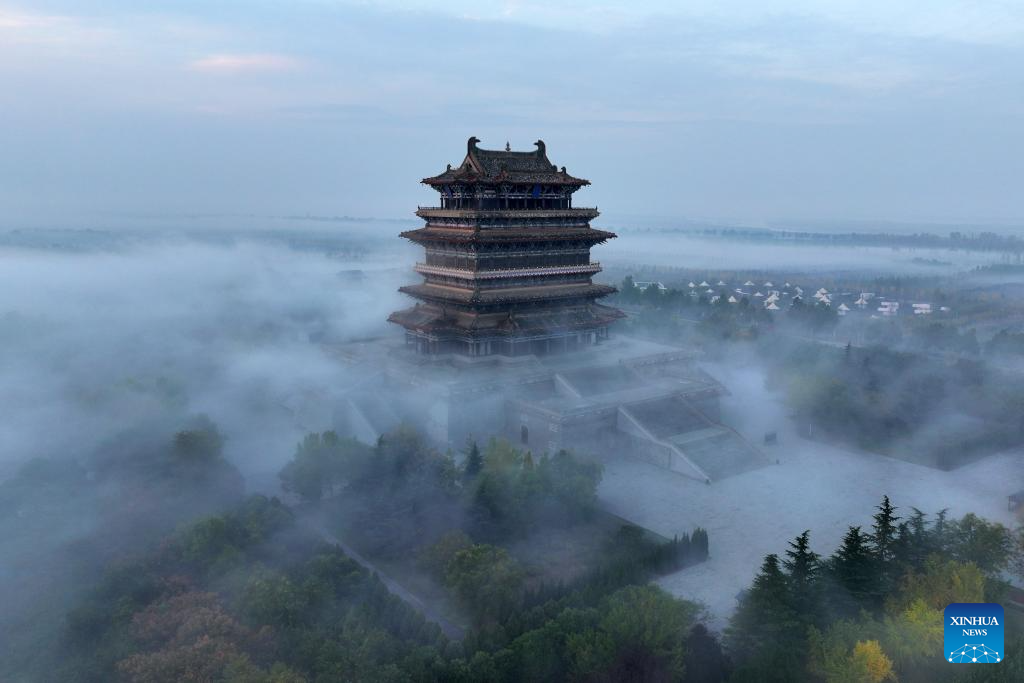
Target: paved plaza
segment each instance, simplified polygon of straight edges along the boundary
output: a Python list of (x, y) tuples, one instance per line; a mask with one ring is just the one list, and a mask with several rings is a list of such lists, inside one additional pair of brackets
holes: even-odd
[(688, 532), (698, 525), (709, 531), (711, 557), (707, 562), (660, 579), (659, 584), (679, 597), (696, 600), (707, 606), (712, 627), (722, 629), (735, 607), (737, 593), (749, 585), (766, 553), (783, 553), (789, 540), (810, 528), (813, 549), (823, 555), (831, 554), (851, 523), (869, 527), (874, 508), (886, 493), (904, 516), (914, 506), (930, 514), (947, 507), (953, 517), (972, 512), (991, 520), (1014, 524), (1014, 515), (1007, 510), (1007, 495), (1024, 487), (1024, 450), (998, 454), (954, 471), (942, 471), (868, 453), (854, 452), (799, 438), (783, 415), (778, 397), (765, 391), (757, 370), (751, 367), (734, 371), (708, 367), (734, 393), (723, 400), (723, 418), (757, 444), (769, 428), (778, 432), (779, 444), (764, 450), (776, 464), (706, 485), (643, 462), (616, 460), (607, 463), (599, 494), (609, 511), (665, 535)]

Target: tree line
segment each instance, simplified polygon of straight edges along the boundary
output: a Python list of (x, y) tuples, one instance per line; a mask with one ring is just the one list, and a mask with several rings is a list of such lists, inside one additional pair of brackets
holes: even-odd
[[(59, 650), (46, 675), (73, 682), (123, 681), (157, 683), (183, 680), (267, 683), (306, 683), (345, 680), (374, 681), (670, 680), (695, 682), (721, 680), (730, 666), (717, 638), (701, 625), (701, 608), (647, 584), (653, 576), (707, 558), (709, 539), (703, 529), (662, 543), (641, 529), (624, 524), (608, 541), (600, 563), (570, 582), (526, 586), (518, 563), (500, 543), (539, 523), (566, 523), (592, 513), (593, 491), (601, 469), (566, 453), (536, 458), (495, 440), (482, 448), (470, 443), (461, 463), (431, 449), (411, 430), (399, 430), (370, 447), (326, 433), (305, 437), (281, 476), (300, 501), (295, 507), (267, 496), (250, 496), (221, 514), (209, 514), (182, 525), (146, 551), (113, 564), (101, 580), (68, 612)], [(328, 511), (342, 498), (357, 499), (357, 509), (393, 494), (405, 505), (427, 505), (412, 492), (416, 483), (436, 495), (442, 490), (464, 507), (466, 526), (452, 528), (428, 545), (410, 543), (405, 550), (424, 571), (435, 572), (474, 615), (473, 627), (463, 642), (450, 641), (436, 625), (387, 590), (380, 580), (304, 522), (312, 506)], [(203, 439), (188, 435), (176, 438), (180, 448)], [(369, 536), (371, 543), (391, 523), (382, 521)]]
[[(952, 521), (944, 510), (931, 517), (913, 507), (904, 517), (886, 496), (875, 510), (871, 528), (850, 527), (838, 548), (826, 558), (811, 550), (809, 530), (794, 539), (783, 553), (766, 556), (757, 575), (743, 595), (726, 635), (726, 645), (738, 665), (732, 681), (823, 681), (827, 683), (901, 681), (935, 682), (956, 680), (957, 672), (943, 659), (943, 609), (951, 602), (999, 602), (1008, 587), (1001, 577), (1014, 556), (1015, 542), (1007, 528), (970, 514)], [(1020, 658), (1004, 665), (1020, 675), (1024, 671)]]

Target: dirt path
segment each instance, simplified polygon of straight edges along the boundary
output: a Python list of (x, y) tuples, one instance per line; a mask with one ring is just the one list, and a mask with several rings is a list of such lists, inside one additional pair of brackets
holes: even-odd
[(419, 598), (382, 572), (378, 567), (352, 547), (322, 526), (316, 527), (322, 537), (329, 542), (338, 546), (350, 557), (369, 571), (377, 575), (388, 590), (408, 604), (421, 614), (429, 621), (438, 625), (446, 637), (452, 640), (461, 641), (465, 636), (465, 629), (449, 621), (428, 606)]

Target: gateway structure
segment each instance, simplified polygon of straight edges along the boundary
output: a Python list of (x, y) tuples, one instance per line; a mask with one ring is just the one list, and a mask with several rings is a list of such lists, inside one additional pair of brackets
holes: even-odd
[(596, 302), (616, 289), (591, 281), (602, 268), (590, 258), (590, 248), (616, 236), (612, 233), (591, 228), (589, 222), (598, 216), (596, 208), (573, 207), (573, 194), (590, 181), (572, 176), (549, 161), (543, 141), (537, 140), (534, 152), (484, 150), (477, 146), (478, 138), (470, 137), (462, 164), (421, 181), (440, 193), (439, 207), (420, 207), (416, 213), (427, 222), (423, 227), (401, 235), (425, 247), (425, 260), (414, 267), (425, 281), (400, 289), (419, 301), (414, 307), (393, 313), (388, 319), (406, 329), (406, 343), (422, 354), (457, 354), (469, 356), (546, 354), (586, 348), (606, 338), (609, 324), (624, 315), (618, 310)]

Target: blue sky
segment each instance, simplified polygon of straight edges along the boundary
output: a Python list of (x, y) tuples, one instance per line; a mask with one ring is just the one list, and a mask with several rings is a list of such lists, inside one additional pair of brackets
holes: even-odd
[(529, 148), (538, 137), (546, 140), (552, 161), (595, 182), (580, 199), (614, 217), (673, 217), (747, 222), (866, 220), (1024, 224), (1024, 132), (1024, 3), (938, 0), (757, 2), (727, 0), (692, 2), (345, 2), (341, 0), (121, 2), (0, 1), (0, 204), (6, 207), (0, 225), (34, 220), (80, 222), (111, 214), (341, 214), (402, 218), (432, 198), (416, 181), (462, 159), (466, 137), (476, 134), (485, 146)]

